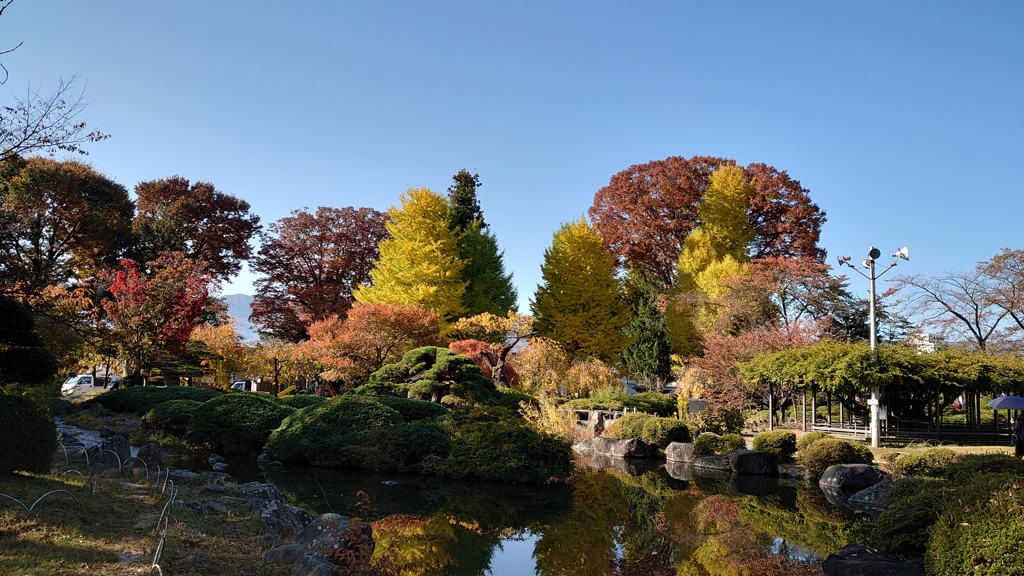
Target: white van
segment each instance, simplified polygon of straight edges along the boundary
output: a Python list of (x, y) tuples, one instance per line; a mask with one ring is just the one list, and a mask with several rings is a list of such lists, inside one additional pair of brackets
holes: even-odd
[(61, 391), (62, 395), (69, 396), (77, 396), (95, 390), (101, 390), (105, 387), (102, 379), (96, 378), (90, 374), (72, 376), (62, 384)]

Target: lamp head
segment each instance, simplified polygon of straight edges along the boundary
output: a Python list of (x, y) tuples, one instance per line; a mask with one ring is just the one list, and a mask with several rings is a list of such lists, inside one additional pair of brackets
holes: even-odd
[(892, 258), (898, 258), (910, 261), (909, 260), (909, 248), (905, 246), (900, 249), (892, 254)]
[(880, 250), (872, 246), (873, 247), (870, 247), (868, 255), (869, 259), (874, 260), (880, 257), (881, 253)]

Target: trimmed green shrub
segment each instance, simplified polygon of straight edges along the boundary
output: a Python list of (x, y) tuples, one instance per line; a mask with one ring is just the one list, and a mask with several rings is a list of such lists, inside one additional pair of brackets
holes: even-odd
[(0, 394), (0, 472), (11, 472), (17, 470), (38, 473), (48, 473), (57, 447), (57, 436), (54, 422), (47, 413), (34, 403), (27, 399), (19, 396)]
[(226, 455), (240, 455), (259, 454), (271, 432), (296, 409), (281, 404), (269, 395), (247, 392), (220, 395), (206, 402), (196, 409), (186, 431), (186, 440), (192, 445), (204, 447), (214, 452)]
[(493, 422), (482, 422), (470, 420), (457, 425), (454, 430), (454, 441), (449, 458), (424, 461), (424, 469), (452, 477), (516, 483), (544, 483), (554, 480), (563, 480), (571, 474), (574, 468), (570, 443), (551, 434), (538, 432), (521, 420), (508, 420)]
[(399, 413), (406, 422), (410, 422), (435, 418), (448, 413), (448, 409), (444, 405), (423, 400), (405, 398), (387, 397), (378, 397), (374, 399), (386, 406), (391, 408)]
[(664, 417), (676, 416), (676, 403), (672, 397), (667, 394), (653, 391), (645, 391), (631, 396), (627, 396), (624, 401), (624, 405), (646, 413)]
[(694, 453), (697, 455), (726, 455), (733, 451), (745, 448), (746, 446), (745, 440), (739, 434), (731, 433), (720, 435), (713, 433), (702, 433), (694, 442)]
[[(480, 368), (472, 359), (445, 348), (428, 346), (410, 350), (397, 362), (383, 367), (369, 376), (366, 386), (372, 386), (376, 383), (398, 384), (407, 394), (394, 394), (453, 405), (470, 404), (493, 401), (496, 389), (492, 381), (484, 376)], [(362, 385), (357, 391), (366, 394)]]
[(959, 460), (951, 464), (944, 470), (943, 475), (955, 484), (964, 484), (972, 481), (979, 476), (986, 474), (1015, 474), (1019, 476), (1024, 476), (1024, 460), (1005, 454), (977, 454), (973, 455), (965, 455)]
[(802, 435), (797, 441), (796, 446), (797, 451), (803, 452), (814, 443), (825, 438), (832, 438), (829, 434), (819, 431), (813, 431)]
[(644, 425), (650, 420), (657, 417), (649, 414), (637, 412), (623, 415), (607, 426), (603, 435), (605, 437), (625, 439), (630, 438), (642, 438)]
[(839, 464), (863, 463), (864, 459), (863, 451), (847, 440), (835, 438), (826, 438), (813, 443), (800, 455), (800, 463), (807, 467), (810, 474), (816, 477), (820, 476), (829, 466)]
[(721, 406), (714, 406), (702, 411), (688, 415), (688, 423), (691, 430), (702, 432), (712, 432), (716, 434), (739, 433), (744, 425), (744, 419), (741, 411)]
[(140, 421), (141, 428), (145, 430), (154, 430), (178, 436), (185, 436), (187, 426), (194, 413), (202, 403), (194, 400), (171, 400), (166, 402), (159, 404), (143, 416)]
[(754, 450), (766, 452), (771, 455), (778, 462), (786, 462), (790, 461), (797, 448), (796, 434), (792, 431), (788, 430), (776, 430), (774, 431), (768, 431), (757, 434), (753, 440), (752, 445)]
[(644, 441), (657, 446), (663, 449), (673, 442), (690, 442), (690, 434), (689, 429), (685, 423), (675, 418), (663, 417), (652, 417), (643, 424), (641, 437)]
[(951, 449), (941, 448), (933, 448), (916, 453), (902, 455), (896, 461), (891, 464), (893, 471), (905, 475), (941, 476), (949, 466), (961, 460), (961, 456)]
[(891, 505), (872, 523), (868, 537), (868, 544), (884, 553), (908, 559), (918, 559), (924, 554), (929, 532), (944, 505), (944, 486), (944, 482), (912, 478), (908, 478), (892, 483), (887, 493)]
[(328, 399), (322, 397), (308, 394), (302, 394), (300, 395), (291, 395), (279, 398), (279, 402), (284, 405), (299, 410), (311, 406), (316, 406), (321, 404)]
[(264, 449), (269, 455), (283, 462), (342, 467), (371, 467), (375, 469), (387, 469), (381, 460), (381, 452), (374, 442), (382, 442), (386, 439), (384, 433), (374, 437), (372, 433), (376, 429), (393, 427), (403, 422), (402, 414), (373, 398), (353, 394), (335, 397), (317, 406), (310, 407), (294, 413), (285, 419), (278, 428), (271, 433)]
[(135, 386), (112, 390), (81, 403), (83, 409), (99, 403), (108, 410), (115, 412), (142, 415), (147, 413), (159, 404), (172, 400), (191, 400), (203, 402), (222, 396), (223, 392), (211, 389), (176, 386), (172, 387), (147, 387)]
[(982, 475), (969, 483), (942, 495), (946, 504), (931, 530), (924, 555), (925, 567), (928, 574), (939, 576), (958, 576), (964, 574), (984, 574), (1003, 575), (1024, 573), (1024, 556), (1020, 555), (1021, 535), (1021, 518), (1024, 514), (1024, 484), (1019, 476), (1000, 474)]

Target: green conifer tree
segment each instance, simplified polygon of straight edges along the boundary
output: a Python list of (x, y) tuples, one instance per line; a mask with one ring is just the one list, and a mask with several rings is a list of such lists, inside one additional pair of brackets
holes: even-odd
[(449, 227), (447, 217), (447, 204), (444, 197), (426, 188), (408, 189), (401, 199), (401, 209), (393, 205), (388, 211), (389, 220), (386, 226), (391, 237), (379, 243), (380, 256), (370, 273), (372, 283), (362, 285), (353, 292), (355, 300), (366, 303), (383, 302), (410, 306), (417, 305), (438, 313), (447, 321), (454, 321), (465, 312), (462, 299), (467, 283), (461, 278), (466, 262), (459, 257), (458, 244), (461, 234)]
[(459, 257), (467, 263), (461, 275), (467, 283), (462, 302), (467, 317), (486, 312), (502, 316), (510, 310), (516, 310), (517, 293), (512, 283), (512, 275), (505, 272), (503, 252), (499, 250), (496, 238), (489, 232), (476, 196), (476, 188), (481, 185), (478, 175), (462, 169), (453, 178), (454, 183), (448, 190), (448, 219), (450, 227), (459, 234)]
[(554, 235), (552, 245), (545, 252), (542, 268), (543, 284), (539, 286), (531, 306), (538, 334), (555, 340), (562, 344), (567, 354), (573, 358), (595, 357), (609, 363), (616, 363), (621, 359), (622, 351), (631, 343), (622, 330), (630, 319), (630, 310), (624, 299), (622, 284), (616, 275), (616, 259), (604, 249), (601, 236), (582, 218), (578, 221), (564, 224)]
[(633, 340), (623, 353), (623, 359), (631, 376), (656, 384), (666, 384), (671, 378), (670, 348), (666, 332), (665, 316), (658, 306), (658, 297), (666, 291), (665, 284), (650, 271), (638, 269), (630, 269), (627, 274), (625, 282), (626, 295), (632, 311), (631, 319), (624, 329), (625, 335)]

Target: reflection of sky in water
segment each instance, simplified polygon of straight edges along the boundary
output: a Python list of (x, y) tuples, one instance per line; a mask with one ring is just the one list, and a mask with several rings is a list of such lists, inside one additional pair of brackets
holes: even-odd
[(485, 572), (485, 576), (521, 576), (536, 574), (536, 565), (533, 554), (536, 543), (539, 537), (526, 531), (522, 537), (501, 540), (500, 544), (494, 549), (491, 561), (491, 568)]
[(818, 557), (811, 551), (799, 546), (790, 543), (785, 540), (786, 539), (775, 537), (770, 548), (772, 554), (779, 555), (780, 553), (791, 559), (807, 563), (820, 561)]

